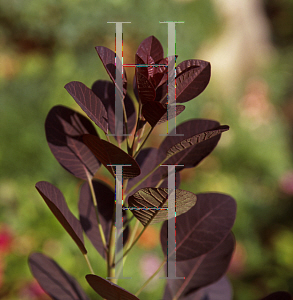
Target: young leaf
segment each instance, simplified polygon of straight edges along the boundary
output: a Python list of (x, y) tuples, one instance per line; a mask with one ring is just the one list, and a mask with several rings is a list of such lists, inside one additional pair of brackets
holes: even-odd
[[(214, 283), (205, 287), (200, 289), (197, 291), (190, 293), (186, 296), (181, 295), (179, 298), (181, 300), (232, 300), (232, 298), (233, 294), (231, 285), (227, 277), (223, 276), (221, 279)], [(163, 298), (163, 300), (168, 300), (172, 299), (172, 295), (168, 285), (167, 283), (165, 287), (165, 292)]]
[(95, 291), (98, 294), (102, 297), (108, 300), (140, 300), (136, 296), (130, 293), (124, 289), (117, 285), (107, 280), (95, 275), (89, 274), (90, 275), (86, 275), (86, 279), (89, 284)]
[(182, 151), (192, 146), (196, 145), (224, 132), (228, 130), (229, 130), (229, 126), (225, 125), (223, 125), (203, 132), (186, 139), (184, 139), (175, 145), (170, 148), (167, 152), (167, 157), (169, 158)]
[(62, 167), (75, 176), (84, 180), (87, 180), (87, 172), (92, 178), (100, 167), (100, 163), (84, 143), (82, 139), (82, 135), (87, 134), (97, 135), (95, 128), (87, 118), (75, 111), (69, 108), (60, 105), (58, 106), (54, 106), (50, 111), (45, 122), (45, 127), (47, 142), (53, 154)]
[[(224, 240), (231, 230), (235, 220), (236, 214), (236, 203), (234, 199), (228, 195), (216, 193), (197, 194), (197, 203), (185, 214), (176, 218), (176, 261), (187, 260), (194, 258), (207, 253), (213, 249)], [(161, 229), (161, 243), (164, 254), (167, 255), (167, 221), (165, 221)]]
[[(168, 188), (143, 188), (128, 198), (128, 204), (131, 209), (132, 207), (131, 211), (137, 219), (141, 222), (143, 226), (147, 225), (150, 221), (153, 223), (157, 223), (168, 219), (168, 207), (170, 208), (168, 201)], [(182, 214), (186, 212), (194, 206), (196, 202), (196, 195), (190, 192), (184, 190), (176, 189), (175, 192), (176, 201), (175, 205), (176, 209), (176, 216), (180, 216)], [(157, 209), (148, 209), (150, 208), (159, 208)]]
[[(96, 95), (101, 100), (105, 107), (107, 112), (108, 118), (108, 128), (113, 135), (115, 132), (115, 86), (111, 81), (97, 80), (92, 86), (92, 90)], [(124, 102), (126, 112), (128, 132), (131, 133), (135, 126), (136, 122), (136, 118), (135, 109), (132, 101), (128, 94), (125, 95)], [(114, 136), (117, 141), (123, 142), (126, 136)], [(125, 124), (123, 124), (124, 129), (122, 133), (126, 134)]]
[[(116, 64), (115, 59), (120, 60), (118, 56), (117, 58), (115, 52), (111, 50), (106, 47), (100, 46), (95, 47), (95, 48), (107, 72), (111, 79), (118, 89), (119, 89), (118, 84), (117, 86), (115, 81), (116, 77)], [(126, 94), (127, 90), (127, 80), (125, 68), (123, 68), (123, 98)], [(119, 92), (122, 94), (122, 91)]]
[(41, 253), (32, 253), (29, 257), (28, 262), (32, 273), (42, 288), (52, 299), (59, 300), (89, 300), (89, 299), (76, 280), (76, 279), (63, 270), (55, 261)]
[(69, 234), (75, 242), (80, 249), (83, 254), (87, 254), (84, 244), (82, 229), (81, 225), (78, 219), (72, 214), (67, 205), (63, 195), (60, 190), (53, 185), (48, 182), (40, 181), (35, 186), (38, 191), (52, 212), (64, 228)]
[(194, 98), (198, 96), (204, 90), (208, 84), (210, 79), (211, 69), (210, 63), (205, 61), (199, 60), (190, 59), (182, 62), (176, 67), (177, 76), (176, 77), (176, 103), (183, 103), (189, 101)]
[[(169, 111), (167, 111), (167, 106), (155, 101), (149, 101), (144, 104), (142, 108), (142, 114), (152, 127), (163, 123), (174, 118), (175, 118), (175, 113), (173, 105), (169, 107)], [(184, 111), (185, 107), (186, 106), (180, 105), (176, 105), (176, 116), (177, 116), (182, 112)]]
[[(231, 232), (217, 247), (210, 252), (196, 258), (180, 262), (176, 261), (176, 277), (185, 277), (185, 279), (170, 280), (166, 281), (173, 297), (180, 291), (184, 297), (196, 291), (200, 288), (202, 288), (215, 282), (223, 276), (227, 270), (234, 250), (235, 242), (234, 236)], [(184, 283), (185, 286), (182, 292), (181, 287)]]
[(137, 163), (132, 157), (116, 146), (104, 140), (103, 140), (96, 136), (89, 134), (87, 134), (82, 137), (84, 142), (98, 159), (109, 171), (115, 178), (115, 176), (112, 167), (107, 165), (131, 165), (123, 167), (123, 178), (125, 179), (135, 177), (140, 174), (140, 169)]
[(148, 80), (148, 78), (140, 72), (136, 72), (136, 80), (139, 98), (139, 99), (143, 105), (149, 101), (154, 101), (156, 96), (156, 92), (154, 87), (150, 80)]
[[(185, 166), (180, 166), (176, 167), (176, 171), (179, 171), (185, 168), (189, 168), (194, 167), (202, 161), (205, 157), (211, 153), (216, 146), (222, 134), (220, 134), (210, 139), (204, 141), (198, 144), (192, 146), (180, 153), (176, 154), (166, 161), (165, 163), (174, 165), (179, 164)], [(185, 122), (176, 127), (176, 133), (180, 134), (184, 134), (184, 136), (174, 136), (170, 135), (166, 137), (159, 147), (159, 150), (163, 158), (166, 156), (166, 152), (175, 145), (179, 143), (184, 139), (191, 138), (196, 135), (220, 126), (218, 122), (210, 120), (200, 119), (194, 119)], [(174, 133), (174, 129), (171, 133)]]
[[(82, 227), (89, 239), (102, 257), (106, 258), (103, 245), (98, 226), (96, 213), (91, 194), (89, 185), (86, 181), (81, 187), (78, 207), (79, 207), (80, 222)], [(97, 180), (93, 180), (93, 186), (95, 193), (98, 206), (99, 219), (101, 223), (106, 240), (107, 244), (109, 241), (109, 239), (111, 228), (113, 214), (115, 210), (115, 195), (114, 191), (103, 182)], [(129, 225), (123, 232), (123, 242), (124, 246), (127, 241), (129, 234)], [(125, 211), (123, 211), (123, 222), (127, 222), (127, 215)]]
[(275, 292), (269, 295), (264, 298), (261, 299), (263, 300), (292, 300), (292, 295), (287, 292), (283, 291), (277, 291), (279, 292)]
[(102, 102), (93, 92), (93, 91), (86, 86), (82, 83), (77, 81), (72, 81), (64, 86), (67, 91), (74, 99), (77, 103), (93, 122), (99, 127), (106, 133), (108, 132), (107, 112)]

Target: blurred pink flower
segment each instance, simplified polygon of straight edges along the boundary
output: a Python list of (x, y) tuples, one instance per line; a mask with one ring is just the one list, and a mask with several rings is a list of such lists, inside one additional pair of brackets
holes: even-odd
[(281, 178), (279, 182), (280, 189), (285, 193), (289, 195), (293, 195), (293, 171), (291, 171), (286, 173), (281, 177)]
[(50, 298), (41, 287), (36, 280), (33, 280), (33, 281), (29, 283), (24, 287), (20, 290), (20, 297), (21, 299), (40, 300), (49, 300)]
[(142, 256), (140, 262), (140, 268), (142, 272), (143, 277), (147, 279), (148, 278), (157, 270), (161, 263), (159, 257), (153, 254), (146, 254)]
[(10, 252), (13, 239), (13, 236), (11, 231), (8, 226), (4, 224), (4, 226), (2, 223), (0, 230), (0, 252), (1, 254), (8, 253)]

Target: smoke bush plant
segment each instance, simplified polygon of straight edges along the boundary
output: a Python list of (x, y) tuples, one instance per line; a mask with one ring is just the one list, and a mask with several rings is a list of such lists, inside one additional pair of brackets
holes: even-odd
[[(71, 213), (60, 190), (48, 182), (43, 181), (36, 183), (36, 188), (52, 212), (77, 245), (84, 256), (91, 272), (86, 279), (95, 292), (105, 299), (112, 300), (123, 299), (136, 300), (142, 290), (166, 263), (171, 254), (167, 252), (168, 230), (168, 168), (160, 165), (177, 165), (176, 170), (176, 276), (186, 279), (167, 279), (163, 300), (176, 299), (189, 300), (193, 299), (206, 300), (232, 299), (231, 286), (224, 275), (229, 265), (235, 245), (235, 240), (231, 231), (236, 215), (236, 204), (234, 199), (228, 195), (217, 193), (205, 193), (196, 195), (190, 192), (179, 189), (181, 169), (194, 167), (213, 151), (220, 139), (222, 133), (230, 128), (226, 125), (222, 126), (216, 121), (204, 119), (192, 119), (176, 127), (176, 135), (168, 134), (158, 148), (143, 148), (154, 127), (175, 117), (175, 112), (170, 105), (167, 115), (168, 101), (167, 94), (168, 72), (167, 68), (168, 58), (164, 58), (162, 45), (153, 35), (141, 42), (135, 56), (136, 71), (133, 83), (133, 88), (138, 108), (136, 112), (134, 103), (127, 92), (127, 79), (125, 69), (123, 73), (123, 90), (118, 90), (123, 96), (123, 108), (124, 116), (123, 133), (134, 133), (127, 136), (114, 136), (116, 143), (111, 142), (108, 133), (115, 134), (115, 52), (105, 47), (96, 47), (97, 52), (112, 81), (97, 80), (90, 89), (80, 82), (69, 82), (65, 88), (91, 120), (104, 131), (106, 140), (99, 137), (93, 124), (83, 115), (69, 108), (59, 105), (52, 108), (45, 121), (46, 137), (50, 148), (57, 161), (71, 174), (85, 181), (81, 187), (78, 206), (79, 210), (79, 220)], [(114, 165), (130, 165), (123, 168), (123, 232), (118, 238), (123, 239), (124, 250), (123, 259), (127, 258), (132, 248), (145, 230), (151, 223), (162, 222), (160, 240), (165, 258), (159, 268), (134, 295), (116, 284), (115, 273), (115, 192), (104, 182), (94, 178), (101, 165), (105, 166), (115, 179), (116, 172)], [(82, 300), (89, 299), (75, 279), (50, 258), (40, 253), (32, 253), (29, 258), (29, 265), (34, 276), (48, 295), (57, 300), (78, 299)], [(210, 63), (200, 60), (191, 59), (181, 62), (176, 68), (176, 103), (183, 103), (191, 100), (200, 94), (206, 87), (210, 78)], [(107, 280), (95, 274), (88, 259), (83, 237), (83, 231), (107, 264)], [(290, 295), (284, 292), (277, 292), (264, 299), (290, 299)], [(184, 111), (184, 105), (176, 105), (176, 116)], [(140, 221), (144, 227), (135, 239), (137, 230)], [(136, 225), (130, 228), (130, 220), (136, 217)], [(123, 143), (127, 149), (127, 153), (122, 150)]]

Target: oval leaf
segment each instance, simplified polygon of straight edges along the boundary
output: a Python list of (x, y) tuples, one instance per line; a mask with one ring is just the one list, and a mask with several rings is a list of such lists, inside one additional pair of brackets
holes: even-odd
[(279, 292), (275, 292), (269, 295), (264, 298), (261, 299), (263, 300), (292, 300), (292, 295), (287, 292), (283, 291), (277, 291)]
[(116, 146), (104, 140), (103, 140), (96, 136), (87, 134), (82, 137), (84, 142), (98, 159), (109, 171), (115, 178), (115, 172), (112, 170), (116, 168), (107, 165), (131, 165), (123, 167), (123, 178), (125, 179), (135, 177), (140, 174), (140, 169), (136, 161), (132, 157)]
[[(128, 198), (128, 202), (129, 208), (136, 218), (145, 226), (151, 222), (156, 223), (163, 221), (168, 219), (168, 207), (170, 208), (168, 201), (168, 188), (143, 188)], [(186, 212), (195, 205), (196, 201), (196, 195), (190, 192), (184, 190), (176, 189), (175, 192), (175, 197), (176, 217)]]
[[(98, 80), (92, 85), (92, 89), (95, 94), (100, 98), (105, 107), (107, 111), (108, 119), (108, 128), (113, 135), (115, 132), (115, 86), (111, 81)], [(127, 118), (127, 125), (128, 133), (131, 133), (134, 128), (136, 124), (136, 115), (134, 106), (132, 100), (127, 93), (124, 99), (124, 104), (126, 112)], [(126, 136), (114, 136), (119, 143), (123, 142)], [(126, 134), (125, 125), (123, 121), (123, 129), (124, 127), (123, 133)]]
[[(93, 202), (89, 185), (86, 181), (81, 187), (78, 207), (79, 207), (80, 222), (84, 231), (93, 245), (98, 251), (104, 259), (106, 256), (105, 251), (100, 234), (97, 219), (95, 208)], [(111, 232), (112, 219), (115, 208), (115, 192), (103, 182), (97, 180), (93, 180), (93, 186), (95, 193), (98, 206), (98, 211), (99, 217), (107, 243), (109, 242), (110, 230)], [(123, 242), (124, 246), (127, 241), (129, 234), (129, 225), (123, 232)], [(127, 222), (127, 215), (125, 211), (123, 211), (123, 222)]]
[(102, 297), (108, 300), (140, 300), (136, 296), (130, 293), (124, 289), (117, 285), (107, 280), (95, 275), (89, 274), (90, 275), (86, 275), (86, 279), (89, 284), (95, 291), (98, 294)]
[(184, 261), (180, 262), (176, 261), (176, 277), (185, 277), (185, 279), (167, 280), (167, 283), (173, 297), (178, 293), (180, 293), (179, 290), (184, 283), (185, 287), (181, 294), (184, 298), (185, 297), (201, 288), (211, 284), (215, 282), (221, 278), (226, 272), (229, 266), (231, 260), (235, 245), (235, 241), (234, 237), (231, 232), (217, 247), (210, 252), (201, 256), (197, 258)]
[[(176, 245), (177, 249), (176, 254), (176, 260), (178, 261), (191, 259), (207, 253), (213, 249), (227, 237), (234, 223), (236, 215), (236, 203), (234, 199), (227, 195), (216, 193), (197, 194), (197, 203), (185, 214), (176, 218)], [(167, 222), (164, 222), (161, 231), (161, 243), (164, 254), (167, 255)]]
[(136, 80), (139, 99), (143, 105), (149, 101), (151, 101), (155, 100), (156, 94), (156, 93), (155, 89), (150, 80), (148, 80), (148, 78), (140, 72), (136, 72)]
[(209, 82), (211, 73), (211, 68), (210, 63), (205, 61), (199, 60), (190, 59), (182, 62), (176, 67), (177, 76), (176, 77), (176, 103), (183, 103), (191, 100), (199, 95), (205, 89)]
[(89, 299), (76, 280), (76, 279), (63, 270), (55, 261), (41, 253), (32, 253), (29, 257), (29, 265), (32, 273), (42, 288), (52, 299), (59, 300), (89, 300)]
[(74, 99), (77, 103), (93, 122), (99, 127), (106, 133), (108, 132), (107, 112), (102, 102), (94, 93), (94, 92), (82, 83), (77, 81), (72, 81), (64, 86), (67, 91)]
[[(100, 46), (95, 47), (95, 48), (106, 70), (112, 81), (119, 90), (120, 90), (119, 86), (117, 85), (115, 81), (116, 77), (116, 64), (115, 59), (119, 60), (121, 66), (121, 63), (119, 57), (116, 58), (116, 56), (115, 52), (106, 47)], [(125, 68), (123, 68), (123, 98), (126, 94), (127, 90), (127, 80)], [(120, 91), (120, 92), (122, 96), (122, 91)]]
[(84, 245), (83, 234), (81, 225), (78, 219), (72, 214), (67, 205), (63, 195), (60, 190), (53, 185), (48, 182), (40, 181), (35, 186), (38, 191), (52, 212), (64, 228), (69, 234), (78, 246), (83, 254), (86, 254), (87, 252)]
[(169, 158), (178, 153), (190, 147), (198, 144), (212, 138), (217, 135), (221, 134), (221, 133), (226, 131), (229, 130), (229, 126), (225, 125), (223, 125), (203, 132), (186, 139), (184, 139), (175, 145), (170, 148), (167, 152), (167, 157)]
[(45, 122), (45, 128), (47, 141), (51, 151), (61, 166), (75, 176), (84, 180), (87, 180), (87, 175), (88, 173), (92, 178), (100, 167), (100, 163), (84, 143), (81, 137), (85, 134), (92, 134), (97, 136), (96, 130), (92, 124), (88, 119), (72, 109), (60, 105), (58, 106), (54, 106), (50, 111)]

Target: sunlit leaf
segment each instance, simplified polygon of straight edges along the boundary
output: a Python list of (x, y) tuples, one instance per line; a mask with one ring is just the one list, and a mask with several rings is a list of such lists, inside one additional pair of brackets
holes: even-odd
[(89, 274), (90, 275), (86, 275), (86, 279), (89, 284), (95, 291), (97, 293), (102, 297), (108, 300), (140, 300), (136, 296), (130, 293), (124, 289), (117, 285), (105, 279), (95, 275)]
[(154, 87), (150, 80), (141, 73), (140, 72), (136, 72), (136, 79), (137, 87), (139, 98), (142, 104), (149, 102), (147, 101), (151, 101), (155, 100), (156, 94), (155, 88)]
[(78, 246), (82, 252), (82, 253), (86, 254), (87, 252), (84, 245), (82, 228), (80, 223), (78, 219), (72, 214), (67, 205), (63, 195), (60, 190), (53, 185), (48, 182), (40, 181), (35, 186), (38, 191), (52, 212), (64, 228), (69, 234)]
[[(170, 204), (168, 201), (168, 188), (148, 188), (144, 188), (136, 192), (136, 193), (129, 197), (128, 201), (128, 205), (134, 215), (144, 226), (150, 222), (157, 223), (168, 219), (168, 208), (174, 209), (174, 206), (170, 206)], [(176, 217), (186, 212), (195, 205), (196, 201), (196, 195), (190, 192), (184, 190), (176, 189), (175, 192), (175, 197)], [(154, 208), (156, 209), (149, 209)]]
[(42, 288), (52, 299), (57, 300), (89, 300), (89, 299), (78, 283), (75, 278), (70, 275), (59, 266), (55, 261), (41, 253), (32, 253), (29, 257), (29, 265), (32, 273)]
[[(228, 195), (217, 193), (197, 194), (197, 203), (185, 214), (176, 218), (176, 245), (177, 249), (176, 254), (176, 261), (187, 260), (194, 258), (209, 252), (225, 239), (231, 230), (235, 220), (236, 214), (236, 203), (234, 199)], [(166, 220), (161, 229), (161, 243), (164, 254), (167, 255), (167, 227), (168, 223)]]
[(50, 111), (45, 122), (45, 128), (47, 141), (50, 148), (57, 161), (68, 171), (75, 176), (82, 179), (87, 180), (87, 172), (92, 178), (100, 167), (100, 163), (84, 143), (82, 139), (82, 136), (89, 133), (95, 135), (97, 135), (95, 128), (88, 119), (72, 109), (60, 105), (58, 106), (54, 106)]
[(94, 92), (82, 83), (77, 81), (72, 81), (65, 85), (64, 87), (82, 109), (95, 124), (99, 127), (106, 133), (108, 132), (107, 112), (102, 102), (94, 93)]

